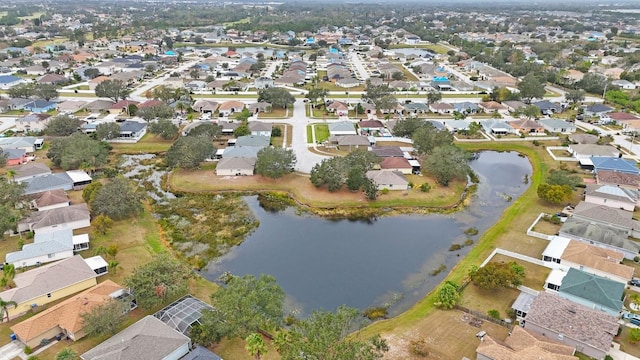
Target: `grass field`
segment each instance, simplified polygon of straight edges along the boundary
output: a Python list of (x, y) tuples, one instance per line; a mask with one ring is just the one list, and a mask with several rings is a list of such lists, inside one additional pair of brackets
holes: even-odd
[(147, 133), (143, 137), (139, 142), (130, 144), (128, 143), (112, 143), (113, 150), (112, 151), (117, 154), (128, 154), (151, 153), (158, 154), (156, 153), (166, 152), (173, 142), (173, 140), (165, 140), (153, 134)]
[(316, 142), (320, 142), (321, 143), (328, 140), (330, 135), (328, 125), (322, 124), (316, 124), (312, 126), (314, 126), (315, 134), (315, 138)]
[(398, 44), (393, 44), (389, 46), (389, 49), (415, 48), (422, 49), (426, 49), (431, 50), (439, 54), (446, 54), (449, 50), (449, 49), (441, 45), (437, 44), (420, 44), (416, 45)]
[(306, 129), (307, 139), (307, 143), (313, 143), (313, 136), (312, 125), (308, 125)]

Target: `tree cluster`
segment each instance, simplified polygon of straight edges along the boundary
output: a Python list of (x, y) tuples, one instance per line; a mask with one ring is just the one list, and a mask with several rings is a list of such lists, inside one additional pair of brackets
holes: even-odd
[(222, 126), (208, 122), (199, 125), (191, 129), (187, 134), (188, 137), (204, 137), (213, 140), (217, 139), (222, 133)]
[(126, 99), (131, 92), (126, 83), (121, 80), (105, 80), (96, 86), (95, 91), (96, 96), (101, 97), (109, 98), (115, 102)]
[(23, 84), (19, 84), (8, 89), (7, 94), (12, 98), (22, 98), (27, 99), (33, 97), (43, 99), (47, 101), (58, 97), (59, 93), (55, 85), (51, 84), (45, 84), (25, 83)]
[(394, 110), (397, 104), (397, 100), (393, 94), (391, 88), (387, 84), (379, 85), (371, 85), (369, 82), (366, 87), (365, 92), (362, 96), (362, 99), (374, 105), (377, 110)]
[(340, 190), (345, 184), (352, 191), (360, 189), (364, 190), (374, 184), (366, 177), (366, 172), (372, 169), (380, 160), (378, 156), (366, 150), (358, 149), (343, 157), (336, 157), (325, 159), (320, 163), (315, 165), (312, 169), (310, 175), (310, 180), (314, 186), (319, 187), (326, 186), (331, 193)]
[(160, 136), (162, 139), (167, 140), (175, 138), (178, 134), (178, 127), (171, 120), (165, 119), (161, 119), (151, 123), (149, 127), (149, 132), (156, 135)]
[(274, 87), (263, 89), (258, 91), (258, 102), (266, 102), (271, 104), (275, 108), (287, 108), (295, 103), (295, 97), (285, 88)]
[(186, 169), (193, 169), (198, 167), (202, 161), (211, 156), (212, 156), (216, 149), (209, 138), (202, 136), (185, 136), (176, 140), (168, 150), (166, 156), (166, 162), (169, 167), (178, 167)]
[(161, 254), (155, 256), (152, 261), (135, 269), (131, 275), (124, 280), (124, 284), (135, 294), (137, 303), (141, 308), (148, 310), (165, 303), (168, 300), (175, 299), (182, 295), (186, 294), (188, 289), (188, 280), (194, 276), (192, 270), (185, 265), (179, 262), (171, 256), (167, 254)]
[(175, 112), (173, 108), (168, 105), (164, 104), (160, 104), (158, 105), (150, 106), (138, 109), (135, 115), (144, 119), (148, 124), (151, 120), (158, 119), (171, 119)]
[(452, 309), (458, 302), (460, 298), (460, 294), (458, 286), (450, 281), (446, 281), (438, 290), (436, 294), (436, 300), (434, 304), (437, 307), (447, 309)]
[(524, 268), (520, 265), (513, 261), (508, 263), (501, 263), (491, 262), (480, 268), (473, 268), (470, 272), (471, 281), (477, 286), (484, 289), (489, 290), (500, 288), (510, 288), (520, 286), (525, 276)]
[(107, 158), (110, 148), (108, 144), (93, 139), (81, 133), (77, 132), (67, 137), (53, 139), (48, 150), (47, 157), (52, 161), (54, 166), (59, 167), (65, 170), (77, 169), (84, 167), (99, 168), (107, 163)]
[(463, 150), (453, 145), (445, 145), (443, 146), (439, 146), (433, 149), (423, 162), (423, 165), (426, 171), (434, 177), (437, 183), (443, 186), (447, 186), (453, 179), (465, 179), (469, 173), (470, 169), (468, 164), (469, 160), (469, 155)]
[(256, 174), (275, 179), (283, 176), (293, 171), (296, 161), (295, 153), (290, 149), (286, 149), (278, 147), (267, 147), (262, 149), (258, 152), (255, 167)]
[(26, 212), (27, 206), (17, 206), (21, 201), (22, 194), (26, 185), (22, 183), (12, 182), (1, 176), (0, 181), (0, 235), (9, 230), (16, 230), (17, 223)]
[(81, 123), (79, 119), (72, 118), (67, 115), (60, 115), (50, 119), (44, 131), (47, 135), (54, 136), (67, 136), (77, 132), (80, 128)]
[(91, 191), (83, 192), (83, 197), (87, 197), (90, 201), (89, 205), (93, 215), (104, 215), (114, 220), (119, 220), (138, 215), (142, 211), (142, 207), (141, 203), (142, 197), (130, 183), (126, 178), (118, 177), (101, 186), (90, 187)]

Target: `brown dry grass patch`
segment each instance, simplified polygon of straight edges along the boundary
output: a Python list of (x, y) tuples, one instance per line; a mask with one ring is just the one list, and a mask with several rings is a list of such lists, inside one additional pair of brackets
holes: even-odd
[[(475, 358), (475, 350), (480, 341), (474, 335), (483, 329), (491, 336), (498, 339), (504, 339), (508, 333), (508, 329), (484, 320), (480, 328), (469, 325), (467, 320), (473, 317), (461, 311), (453, 310), (446, 311), (436, 310), (429, 315), (429, 321), (423, 321), (408, 329), (404, 328), (398, 329), (391, 334), (383, 334), (390, 346), (390, 350), (383, 358), (392, 360), (401, 359), (460, 359), (464, 357)], [(422, 339), (426, 341), (429, 351), (429, 356), (425, 358), (412, 354), (410, 348), (410, 341)]]

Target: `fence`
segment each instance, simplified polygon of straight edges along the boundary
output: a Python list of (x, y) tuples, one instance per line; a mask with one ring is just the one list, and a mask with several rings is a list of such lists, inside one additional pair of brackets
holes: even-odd
[(552, 240), (554, 236), (552, 235), (543, 234), (532, 230), (535, 226), (541, 219), (543, 217), (547, 215), (543, 212), (544, 213), (541, 213), (527, 230), (527, 235), (530, 236), (550, 241)]
[(485, 320), (504, 327), (510, 330), (512, 330), (514, 325), (511, 323), (505, 322), (504, 320), (500, 319), (496, 319), (480, 312), (473, 310), (467, 308), (459, 305), (455, 305), (454, 308), (478, 318)]

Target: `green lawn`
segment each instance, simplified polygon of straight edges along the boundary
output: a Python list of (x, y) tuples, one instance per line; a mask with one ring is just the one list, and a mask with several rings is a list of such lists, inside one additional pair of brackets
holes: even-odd
[(127, 154), (150, 153), (159, 153), (167, 151), (173, 142), (173, 140), (164, 140), (156, 135), (147, 133), (143, 137), (139, 142), (134, 144), (126, 143), (112, 143), (113, 151), (117, 154)]
[(317, 124), (312, 126), (314, 126), (315, 133), (315, 137), (316, 141), (321, 143), (322, 142), (328, 140), (330, 135), (328, 125), (322, 124)]
[(307, 131), (307, 143), (313, 143), (313, 138), (312, 125), (308, 125), (306, 129)]

